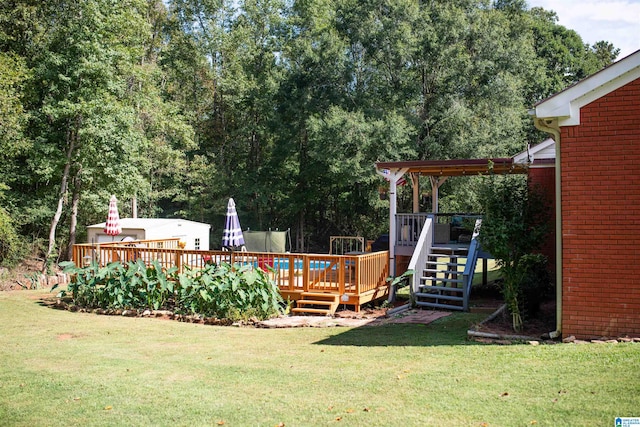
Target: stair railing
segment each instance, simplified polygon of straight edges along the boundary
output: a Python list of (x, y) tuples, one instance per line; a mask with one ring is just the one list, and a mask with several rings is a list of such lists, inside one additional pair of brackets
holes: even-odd
[(422, 229), (407, 270), (413, 270), (415, 273), (412, 278), (411, 289), (411, 295), (419, 291), (420, 281), (422, 274), (417, 272), (421, 272), (426, 264), (428, 256), (430, 255), (432, 251), (434, 223), (434, 215), (428, 215)]
[(482, 221), (481, 219), (477, 219), (475, 225), (468, 252), (465, 268), (463, 274), (463, 284), (464, 288), (463, 299), (463, 310), (468, 312), (468, 304), (476, 266), (480, 250), (480, 246), (477, 237), (479, 233)]

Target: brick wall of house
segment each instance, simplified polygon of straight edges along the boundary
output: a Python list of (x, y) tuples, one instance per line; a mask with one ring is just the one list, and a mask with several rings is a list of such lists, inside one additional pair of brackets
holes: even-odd
[(528, 173), (529, 187), (538, 187), (542, 194), (546, 196), (546, 202), (551, 215), (549, 219), (549, 233), (545, 242), (539, 251), (547, 257), (550, 275), (555, 279), (556, 254), (555, 239), (555, 167), (545, 167), (547, 168), (531, 167)]
[(582, 108), (580, 125), (562, 128), (561, 145), (563, 263), (562, 336), (574, 335), (578, 338), (632, 336), (640, 336), (640, 78)]

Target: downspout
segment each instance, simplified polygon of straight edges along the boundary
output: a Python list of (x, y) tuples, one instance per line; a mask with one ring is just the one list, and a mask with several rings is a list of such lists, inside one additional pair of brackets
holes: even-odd
[[(395, 254), (396, 232), (397, 234), (396, 225), (397, 203), (397, 184), (395, 174), (391, 174), (389, 196), (390, 209), (389, 232), (389, 261), (390, 263), (389, 268), (390, 276), (395, 277), (396, 268), (395, 267)], [(390, 299), (392, 298), (392, 290), (390, 293)]]
[(535, 117), (535, 110), (531, 110), (534, 117), (534, 124), (536, 128), (551, 135), (555, 142), (555, 205), (556, 257), (556, 330), (549, 333), (551, 339), (561, 336), (562, 318), (562, 282), (563, 278), (562, 271), (562, 254), (562, 217), (561, 176), (560, 137), (561, 133), (557, 118), (539, 118)]

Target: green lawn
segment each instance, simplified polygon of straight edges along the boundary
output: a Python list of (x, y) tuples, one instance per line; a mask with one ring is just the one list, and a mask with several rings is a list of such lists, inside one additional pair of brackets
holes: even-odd
[(40, 305), (38, 299), (45, 291), (0, 292), (0, 424), (32, 426), (54, 425), (175, 426), (322, 426), (613, 426), (615, 416), (640, 416), (640, 344), (542, 345), (484, 345), (466, 341), (466, 329), (483, 315), (458, 313), (429, 325), (392, 325), (356, 328), (333, 328), (263, 329), (207, 326), (155, 319), (116, 317), (58, 311)]

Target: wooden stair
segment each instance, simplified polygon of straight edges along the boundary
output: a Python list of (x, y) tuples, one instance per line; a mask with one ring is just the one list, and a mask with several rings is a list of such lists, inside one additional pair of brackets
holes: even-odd
[[(417, 306), (455, 310), (464, 310), (466, 305), (464, 300), (467, 298), (463, 276), (464, 271), (468, 254), (466, 249), (456, 248), (433, 247), (421, 276), (420, 280), (419, 291), (415, 295)], [(447, 258), (447, 261), (441, 261), (442, 258)]]
[(330, 293), (325, 293), (303, 292), (301, 295), (301, 299), (297, 300), (296, 307), (291, 310), (293, 314), (321, 315), (330, 316), (334, 314), (339, 305), (339, 295)]

